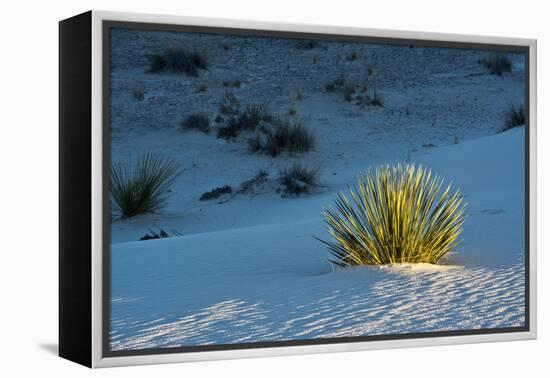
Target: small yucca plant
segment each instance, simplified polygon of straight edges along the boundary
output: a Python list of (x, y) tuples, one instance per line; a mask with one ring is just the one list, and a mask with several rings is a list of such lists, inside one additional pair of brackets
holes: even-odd
[(155, 154), (149, 153), (138, 156), (136, 160), (133, 164), (126, 162), (112, 165), (110, 169), (110, 184), (111, 202), (113, 209), (121, 218), (130, 217), (145, 213), (154, 212), (159, 210), (164, 207), (167, 201), (167, 195), (171, 187), (176, 181), (181, 173), (178, 165), (175, 161), (163, 158)]
[(504, 54), (500, 53), (491, 53), (487, 58), (482, 60), (482, 62), (486, 67), (489, 71), (491, 75), (495, 75), (502, 76), (506, 72), (512, 72), (512, 64), (508, 57)]
[(349, 191), (349, 197), (342, 193), (338, 194), (334, 208), (326, 209), (323, 215), (328, 231), (335, 241), (328, 242), (321, 240), (335, 258), (329, 261), (339, 266), (386, 264), (401, 263), (436, 263), (457, 245), (465, 217), (465, 205), (458, 189), (452, 194), (450, 185), (444, 186), (443, 180), (428, 169), (412, 164), (383, 165), (374, 171), (370, 170), (359, 176), (357, 182)]

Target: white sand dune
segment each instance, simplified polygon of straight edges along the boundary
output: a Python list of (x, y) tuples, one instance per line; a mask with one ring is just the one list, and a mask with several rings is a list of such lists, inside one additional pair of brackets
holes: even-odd
[[(332, 201), (333, 193), (322, 193), (298, 200), (268, 221), (252, 227), (244, 226), (153, 241), (117, 243), (112, 245), (112, 298), (111, 345), (114, 350), (264, 341), (507, 327), (524, 326), (524, 274), (523, 203), (516, 199), (523, 197), (523, 157), (517, 147), (523, 145), (524, 132), (521, 128), (504, 133), (435, 149), (419, 159), (461, 187), (468, 202), (468, 217), (463, 237), (464, 241), (443, 266), (405, 265), (334, 270), (327, 261), (327, 251), (313, 236), (327, 237), (319, 212)], [(238, 198), (233, 202), (246, 211), (246, 203), (256, 199)], [(274, 209), (282, 202), (272, 199)]]
[[(236, 288), (232, 296), (227, 291), (227, 285), (223, 285), (226, 298), (207, 306), (189, 310), (189, 302), (182, 300), (178, 310), (174, 309), (161, 317), (140, 316), (136, 306), (129, 305), (137, 314), (120, 317), (116, 309), (124, 304), (114, 302), (115, 314), (113, 318), (112, 346), (115, 350), (249, 342), (325, 338), (387, 334), (522, 326), (524, 322), (524, 264), (520, 261), (512, 267), (496, 269), (478, 268), (454, 268), (441, 271), (434, 270), (422, 271), (379, 270), (368, 268), (310, 276), (261, 276), (240, 281), (237, 275), (232, 278), (248, 289), (240, 290)], [(211, 299), (218, 296), (212, 292), (217, 285), (204, 283), (202, 287), (192, 286), (181, 290), (191, 290)], [(156, 293), (146, 293), (131, 304), (142, 305)], [(165, 308), (156, 297), (155, 308)]]

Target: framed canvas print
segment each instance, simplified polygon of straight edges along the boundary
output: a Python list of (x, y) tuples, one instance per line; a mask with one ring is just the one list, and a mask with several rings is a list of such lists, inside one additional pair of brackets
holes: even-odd
[(441, 34), (89, 11), (60, 23), (60, 356), (93, 367), (387, 348), (528, 339), (536, 337), (535, 252), (536, 40)]

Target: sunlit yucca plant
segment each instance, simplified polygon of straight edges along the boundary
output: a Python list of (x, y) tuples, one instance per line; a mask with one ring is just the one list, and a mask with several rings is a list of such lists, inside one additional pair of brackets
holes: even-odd
[(170, 188), (176, 181), (181, 173), (178, 164), (174, 161), (170, 159), (166, 159), (156, 154), (148, 153), (138, 156), (134, 163), (125, 162), (112, 165), (110, 169), (110, 184), (111, 202), (113, 209), (119, 216), (124, 218), (157, 211), (164, 207), (167, 201)]
[(334, 240), (330, 242), (322, 241), (335, 259), (330, 260), (334, 265), (342, 266), (404, 263), (436, 263), (457, 245), (465, 217), (465, 206), (459, 189), (451, 193), (451, 185), (444, 186), (443, 180), (428, 169), (412, 164), (383, 165), (375, 170), (370, 170), (359, 176), (356, 184), (349, 189), (349, 196), (343, 193), (338, 194), (334, 207), (325, 210), (323, 214), (329, 233)]

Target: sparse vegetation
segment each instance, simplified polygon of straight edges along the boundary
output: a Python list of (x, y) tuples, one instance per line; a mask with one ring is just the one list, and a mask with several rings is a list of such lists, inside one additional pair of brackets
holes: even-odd
[(167, 201), (170, 190), (181, 174), (178, 164), (174, 160), (162, 158), (161, 156), (149, 153), (138, 156), (134, 163), (117, 163), (112, 165), (110, 169), (110, 184), (111, 204), (114, 211), (122, 218), (131, 217), (141, 214), (155, 212), (164, 207)]
[(479, 61), (489, 70), (490, 74), (495, 75), (502, 76), (504, 73), (512, 71), (512, 63), (506, 55), (502, 53), (491, 53), (489, 56)]
[(238, 114), (240, 109), (240, 104), (234, 94), (230, 92), (225, 92), (221, 99), (219, 103), (219, 109), (222, 114), (227, 115), (233, 116)]
[(219, 128), (218, 129), (217, 137), (223, 139), (227, 140), (231, 140), (235, 139), (238, 135), (240, 131), (240, 125), (239, 121), (237, 117), (233, 116), (227, 120), (225, 125)]
[(242, 130), (253, 131), (263, 122), (270, 122), (274, 119), (268, 106), (264, 104), (249, 104), (245, 111), (241, 113), (238, 112), (231, 117), (230, 117), (225, 126), (221, 127), (218, 131), (218, 137), (227, 140), (236, 138)]
[(370, 93), (371, 86), (369, 83), (369, 77), (372, 76), (372, 72), (370, 68), (369, 69), (367, 77), (364, 81), (360, 82), (345, 80), (341, 77), (335, 80), (327, 82), (325, 85), (325, 91), (331, 93), (337, 91), (341, 92), (343, 94), (345, 101), (354, 103), (362, 108), (367, 105), (383, 107), (384, 103), (383, 98), (380, 93), (376, 88), (372, 87), (372, 93)]
[(320, 47), (321, 45), (319, 41), (315, 40), (299, 39), (301, 40), (297, 40), (295, 46), (299, 49), (305, 50), (309, 50)]
[(195, 113), (190, 115), (183, 121), (182, 125), (182, 129), (186, 130), (195, 129), (200, 131), (204, 133), (208, 133), (210, 129), (209, 126), (209, 119), (207, 113)]
[(204, 201), (219, 198), (220, 196), (224, 194), (228, 194), (232, 192), (232, 187), (229, 185), (224, 185), (224, 186), (213, 189), (208, 192), (203, 193), (200, 198), (200, 201)]
[(342, 266), (405, 263), (436, 263), (444, 256), (456, 247), (465, 217), (465, 206), (459, 189), (451, 193), (451, 186), (446, 186), (440, 177), (432, 174), (430, 170), (413, 164), (384, 165), (373, 171), (369, 170), (358, 178), (357, 182), (349, 191), (349, 196), (343, 193), (338, 194), (334, 208), (326, 209), (323, 214), (328, 231), (334, 240), (329, 242), (318, 239), (325, 244), (334, 258), (330, 260), (334, 265)]
[(139, 239), (141, 241), (158, 239), (171, 237), (171, 235), (169, 235), (169, 233), (162, 229), (160, 229), (158, 233), (153, 230), (149, 229), (149, 233), (147, 233)]
[(315, 139), (311, 131), (303, 125), (302, 121), (298, 119), (291, 120), (279, 118), (275, 120), (267, 127), (261, 128), (261, 135), (257, 135), (253, 140), (249, 140), (249, 151), (261, 151), (275, 157), (285, 151), (289, 153), (306, 152), (312, 150), (315, 144)]
[(190, 51), (183, 49), (170, 49), (160, 54), (146, 55), (146, 57), (150, 63), (149, 69), (146, 71), (149, 73), (163, 72), (182, 73), (192, 76), (198, 76), (200, 70), (206, 70), (208, 67), (208, 60), (206, 54), (202, 52)]
[(504, 124), (500, 131), (504, 131), (520, 126), (525, 125), (525, 112), (523, 104), (519, 105), (510, 104), (508, 109), (504, 115)]
[(274, 118), (269, 108), (266, 104), (251, 104), (247, 106), (245, 111), (240, 114), (238, 118), (241, 129), (250, 130), (255, 130), (259, 126), (261, 122), (271, 122)]
[(240, 186), (238, 193), (244, 194), (248, 194), (253, 193), (255, 188), (260, 185), (266, 182), (269, 174), (264, 168), (258, 170), (256, 174), (250, 179), (243, 182)]
[(344, 84), (344, 79), (341, 77), (334, 80), (330, 81), (328, 81), (325, 85), (325, 90), (330, 93), (331, 93), (342, 88)]
[(311, 187), (318, 185), (318, 182), (320, 174), (320, 168), (313, 169), (295, 162), (290, 168), (282, 169), (279, 173), (279, 178), (282, 189), (283, 196), (297, 195), (310, 192)]

